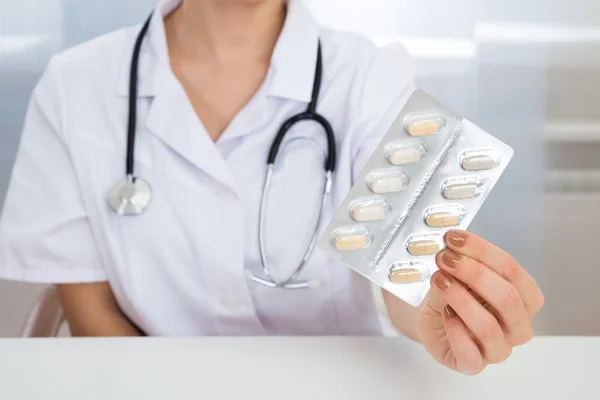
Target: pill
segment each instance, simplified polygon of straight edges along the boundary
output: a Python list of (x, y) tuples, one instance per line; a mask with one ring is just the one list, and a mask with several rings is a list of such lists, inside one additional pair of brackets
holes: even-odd
[(366, 205), (368, 206), (359, 207), (352, 210), (352, 218), (358, 222), (367, 222), (385, 219), (387, 214), (384, 208), (380, 206), (376, 205)]
[(373, 180), (370, 185), (370, 189), (375, 193), (382, 194), (388, 193), (399, 192), (403, 190), (406, 186), (402, 178), (398, 177), (394, 177), (388, 178), (384, 177), (380, 177)]
[(409, 122), (406, 126), (406, 130), (408, 134), (415, 137), (426, 136), (430, 135), (435, 134), (441, 131), (443, 127), (443, 120), (439, 118), (432, 118), (430, 119), (423, 119), (413, 120)]
[(466, 213), (462, 207), (458, 206), (443, 206), (439, 207), (432, 207), (425, 212), (425, 222), (429, 227), (436, 228), (442, 228), (456, 226), (460, 224)]
[(366, 227), (359, 225), (354, 226), (342, 227), (338, 228), (332, 235), (332, 243), (335, 248), (340, 251), (350, 251), (363, 249), (369, 246), (372, 241), (372, 234)]
[(396, 166), (412, 164), (419, 162), (425, 157), (426, 151), (423, 145), (419, 144), (400, 144), (392, 143), (386, 147), (386, 157), (389, 163)]
[(449, 200), (468, 199), (479, 196), (483, 191), (483, 183), (481, 179), (477, 177), (473, 177), (471, 178), (458, 178), (446, 180), (442, 186), (442, 193), (445, 198)]
[(426, 218), (427, 225), (431, 227), (447, 227), (454, 226), (458, 225), (458, 218), (455, 214), (448, 212), (439, 212), (435, 213), (429, 214)]
[(438, 253), (441, 249), (439, 243), (433, 240), (417, 240), (409, 243), (407, 249), (410, 254), (414, 256), (418, 256), (433, 255)]
[(420, 262), (401, 262), (399, 263), (394, 263), (390, 269), (389, 274), (389, 279), (392, 283), (399, 284), (409, 284), (423, 281), (429, 277), (428, 269), (426, 265)]
[(376, 198), (374, 199), (367, 199), (354, 202), (350, 207), (350, 214), (353, 219), (358, 222), (368, 222), (386, 219), (392, 209), (388, 201), (382, 198)]
[(367, 185), (372, 192), (378, 194), (383, 194), (399, 192), (403, 190), (408, 186), (409, 180), (407, 175), (401, 170), (393, 168), (391, 169), (383, 169), (374, 171), (367, 176)]
[(407, 268), (405, 269), (401, 269), (391, 272), (390, 276), (390, 280), (394, 283), (399, 284), (406, 284), (419, 282), (423, 279), (423, 275), (419, 270), (411, 268)]
[(467, 171), (479, 171), (493, 169), (499, 164), (500, 160), (500, 156), (497, 151), (491, 150), (483, 150), (481, 151), (470, 151), (462, 154), (460, 163), (462, 168)]
[(349, 235), (347, 236), (341, 236), (335, 239), (335, 247), (340, 251), (348, 251), (362, 249), (366, 247), (368, 242), (367, 238), (362, 235)]

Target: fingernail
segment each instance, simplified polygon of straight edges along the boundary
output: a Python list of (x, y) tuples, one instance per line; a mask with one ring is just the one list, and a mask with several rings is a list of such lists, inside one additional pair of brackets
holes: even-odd
[(455, 311), (450, 305), (446, 305), (444, 308), (444, 311), (446, 315), (447, 319), (451, 319), (455, 317), (457, 315)]
[(467, 241), (467, 237), (466, 233), (459, 231), (454, 231), (447, 232), (446, 237), (447, 241), (452, 245), (459, 248), (464, 247)]
[(457, 253), (451, 250), (447, 250), (449, 249), (443, 251), (442, 258), (442, 262), (448, 267), (453, 268), (457, 267), (461, 259), (461, 256)]
[(436, 285), (442, 290), (446, 291), (446, 290), (450, 289), (451, 285), (451, 279), (448, 275), (443, 272), (439, 271), (436, 275), (434, 280)]

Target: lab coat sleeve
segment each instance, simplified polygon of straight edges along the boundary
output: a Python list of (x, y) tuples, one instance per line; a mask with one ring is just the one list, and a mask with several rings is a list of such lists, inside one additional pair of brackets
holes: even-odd
[(63, 116), (66, 111), (62, 94), (60, 69), (57, 60), (53, 59), (37, 84), (30, 101), (18, 150), (0, 220), (0, 278), (27, 282), (57, 284), (62, 283), (80, 283), (105, 281), (106, 277), (82, 200), (68, 148)]
[(398, 44), (393, 44), (377, 50), (364, 69), (365, 73), (362, 86), (358, 90), (357, 100), (355, 105), (357, 118), (352, 125), (350, 133), (351, 146), (353, 154), (353, 163), (352, 167), (353, 181), (357, 179), (362, 170), (387, 132), (389, 128), (415, 89), (415, 80), (414, 66), (410, 56), (404, 47)]

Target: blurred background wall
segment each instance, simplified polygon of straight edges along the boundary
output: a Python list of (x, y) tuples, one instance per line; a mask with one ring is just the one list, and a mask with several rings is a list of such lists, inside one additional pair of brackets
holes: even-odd
[[(600, 313), (594, 305), (600, 303), (600, 292), (594, 289), (600, 281), (600, 267), (594, 252), (597, 235), (594, 228), (600, 225), (600, 39), (600, 14), (595, 0), (532, 0), (528, 1), (462, 0), (305, 0), (324, 25), (365, 34), (381, 45), (393, 42), (402, 42), (416, 60), (419, 86), (513, 147), (516, 152), (514, 160), (470, 229), (509, 251), (538, 279), (546, 294), (546, 306), (536, 322), (538, 334), (600, 335)], [(51, 55), (60, 50), (122, 26), (140, 23), (154, 5), (155, 0), (0, 0), (0, 206), (4, 197), (30, 92)], [(39, 287), (0, 281), (0, 337), (18, 334), (24, 316), (40, 291)]]

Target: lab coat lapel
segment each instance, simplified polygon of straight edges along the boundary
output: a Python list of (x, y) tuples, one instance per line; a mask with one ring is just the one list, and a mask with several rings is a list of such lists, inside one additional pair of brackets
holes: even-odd
[(219, 183), (235, 191), (234, 181), (225, 161), (199, 119), (180, 84), (172, 74), (165, 74), (161, 89), (152, 101), (146, 122), (146, 128), (180, 156)]

